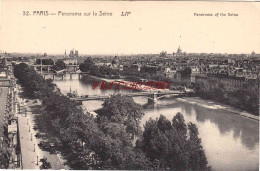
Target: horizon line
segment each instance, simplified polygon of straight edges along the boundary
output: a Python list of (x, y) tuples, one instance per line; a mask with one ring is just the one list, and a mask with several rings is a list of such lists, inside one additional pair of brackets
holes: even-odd
[[(85, 55), (83, 56), (90, 55), (99, 55), (108, 56), (115, 55), (113, 56), (124, 55), (128, 55), (126, 56), (135, 55), (160, 55), (160, 53), (106, 53), (108, 54), (102, 53), (92, 53), (88, 54), (84, 53), (82, 53), (77, 56), (80, 56)], [(190, 52), (186, 52), (186, 54), (216, 54), (229, 55), (233, 55), (235, 54), (240, 55), (244, 54), (245, 55), (249, 55), (253, 53), (253, 52), (256, 54), (260, 54), (260, 53), (256, 53), (255, 51), (250, 52), (252, 53), (242, 53), (244, 52), (238, 53), (230, 53), (224, 52), (226, 53), (220, 52)], [(48, 55), (59, 55), (64, 56), (66, 55), (63, 53), (52, 53), (42, 52), (44, 53), (36, 52), (9, 52), (0, 50), (0, 54), (5, 54), (3, 53), (12, 54), (35, 54), (40, 55), (46, 53)], [(173, 53), (168, 53), (165, 55), (173, 55)], [(68, 54), (65, 56), (69, 56), (69, 54)]]

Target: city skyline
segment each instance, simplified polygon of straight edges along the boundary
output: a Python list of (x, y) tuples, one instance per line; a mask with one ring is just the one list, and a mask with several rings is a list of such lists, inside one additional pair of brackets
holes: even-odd
[[(78, 56), (87, 56), (91, 55), (95, 56), (99, 55), (104, 56), (116, 56), (120, 55), (124, 56), (139, 55), (161, 55), (159, 54), (165, 50), (163, 50), (157, 53), (101, 53), (91, 53), (93, 54), (88, 53), (84, 53), (78, 52)], [(5, 54), (3, 53), (12, 54), (24, 54), (28, 55), (31, 54), (38, 55), (42, 55), (42, 56), (46, 53), (47, 55), (60, 56), (70, 56), (68, 52), (66, 54), (61, 52), (54, 53), (42, 52), (44, 53), (36, 52), (15, 52), (17, 51), (11, 52), (3, 50), (0, 50), (0, 53)], [(212, 54), (229, 55), (252, 55), (252, 54), (254, 51), (256, 55), (259, 55), (260, 53), (256, 53), (254, 50), (248, 53), (222, 53), (218, 52), (212, 53), (214, 52), (190, 52), (184, 51), (187, 55), (198, 54), (196, 55), (203, 54)], [(166, 51), (168, 56), (174, 56), (173, 53), (176, 54), (177, 51), (173, 51), (169, 52)]]

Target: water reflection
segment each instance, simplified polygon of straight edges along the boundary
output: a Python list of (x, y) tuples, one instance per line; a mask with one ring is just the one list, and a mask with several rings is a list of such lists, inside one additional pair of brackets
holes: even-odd
[(233, 114), (229, 112), (216, 110), (212, 110), (199, 107), (195, 108), (197, 114), (196, 117), (197, 121), (202, 122), (206, 120), (208, 120), (217, 125), (220, 133), (222, 135), (224, 135), (231, 132), (232, 131), (234, 132), (233, 137), (237, 140), (240, 136), (242, 139), (242, 143), (250, 150), (251, 150), (255, 149), (255, 145), (258, 144), (259, 140), (259, 122), (254, 120)]
[(203, 146), (206, 152), (208, 159), (210, 165), (212, 166), (213, 170), (246, 170), (257, 169), (259, 157), (258, 155), (259, 149), (259, 130), (258, 121), (251, 120), (234, 114), (218, 110), (211, 110), (200, 107), (193, 105), (183, 103), (176, 100), (165, 100), (159, 101), (155, 109), (149, 106), (149, 108), (144, 108), (145, 114), (146, 114), (141, 122), (144, 124), (150, 117), (155, 119), (157, 117), (161, 114), (165, 116), (170, 120), (172, 119), (177, 112), (183, 113), (186, 122), (191, 122), (195, 123), (198, 127)]
[[(186, 122), (192, 122), (196, 124), (199, 130), (199, 135), (201, 138), (203, 147), (204, 147), (209, 164), (212, 166), (213, 170), (253, 170), (258, 168), (259, 160), (259, 122), (225, 111), (208, 109), (194, 105), (181, 102), (173, 98), (169, 99), (162, 99), (154, 104), (147, 104), (147, 97), (134, 97), (134, 100), (143, 107), (145, 115), (140, 122), (143, 126), (150, 117), (154, 119), (162, 114), (171, 120), (177, 112), (181, 112), (184, 116)], [(119, 92), (113, 89), (111, 90), (101, 90), (97, 89), (93, 91), (92, 88), (93, 83), (87, 83), (82, 81), (78, 81), (77, 76), (70, 80), (68, 75), (64, 80), (58, 79), (55, 82), (61, 90), (63, 92), (68, 92), (71, 86), (73, 91), (77, 90), (78, 94), (98, 95), (103, 94), (114, 94)], [(90, 101), (82, 103), (91, 110), (95, 110), (102, 107), (103, 101)]]

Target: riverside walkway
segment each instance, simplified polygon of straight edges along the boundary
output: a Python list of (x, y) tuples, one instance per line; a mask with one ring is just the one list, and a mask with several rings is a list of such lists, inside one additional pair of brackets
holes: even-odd
[(25, 103), (20, 99), (21, 102), (20, 111), (18, 115), (18, 121), (19, 133), (21, 150), (22, 160), (22, 169), (32, 169), (36, 170), (40, 169), (41, 164), (40, 159), (44, 157), (46, 157), (47, 158), (47, 162), (50, 162), (52, 167), (51, 169), (59, 170), (60, 169), (69, 169), (64, 166), (64, 161), (62, 158), (60, 154), (51, 154), (47, 151), (43, 151), (38, 145), (43, 139), (39, 138), (40, 139), (36, 139), (35, 134), (36, 136), (37, 131), (32, 128), (36, 125), (35, 121), (35, 117), (40, 114), (32, 110), (33, 107), (41, 105), (39, 102), (34, 104), (32, 100), (31, 100), (27, 103)]
[(198, 97), (183, 97), (181, 98), (177, 98), (177, 100), (182, 102), (191, 104), (203, 107), (208, 109), (217, 110), (221, 110), (225, 111), (245, 117), (256, 120), (260, 121), (259, 120), (259, 116), (256, 116), (245, 111), (240, 110), (230, 106), (229, 105), (221, 104), (220, 103), (209, 100), (205, 100)]
[[(22, 169), (31, 169), (38, 170), (39, 168), (40, 163), (39, 162), (39, 157), (41, 157), (39, 153), (39, 150), (37, 146), (34, 141), (31, 141), (31, 134), (29, 131), (29, 124), (27, 124), (28, 120), (28, 117), (25, 116), (25, 114), (20, 115), (19, 114), (18, 117), (20, 140), (21, 151), (22, 157)], [(38, 162), (37, 159), (37, 155), (38, 157)]]

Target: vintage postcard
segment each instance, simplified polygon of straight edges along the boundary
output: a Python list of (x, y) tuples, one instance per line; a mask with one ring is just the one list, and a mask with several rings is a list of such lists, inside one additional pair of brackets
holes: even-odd
[(260, 3), (251, 2), (161, 1), (91, 1), (69, 0), (64, 1), (38, 0), (1, 0), (0, 5), (0, 169), (44, 169), (61, 170), (66, 169), (83, 170), (170, 170), (253, 171), (259, 170), (259, 90), (260, 68)]

